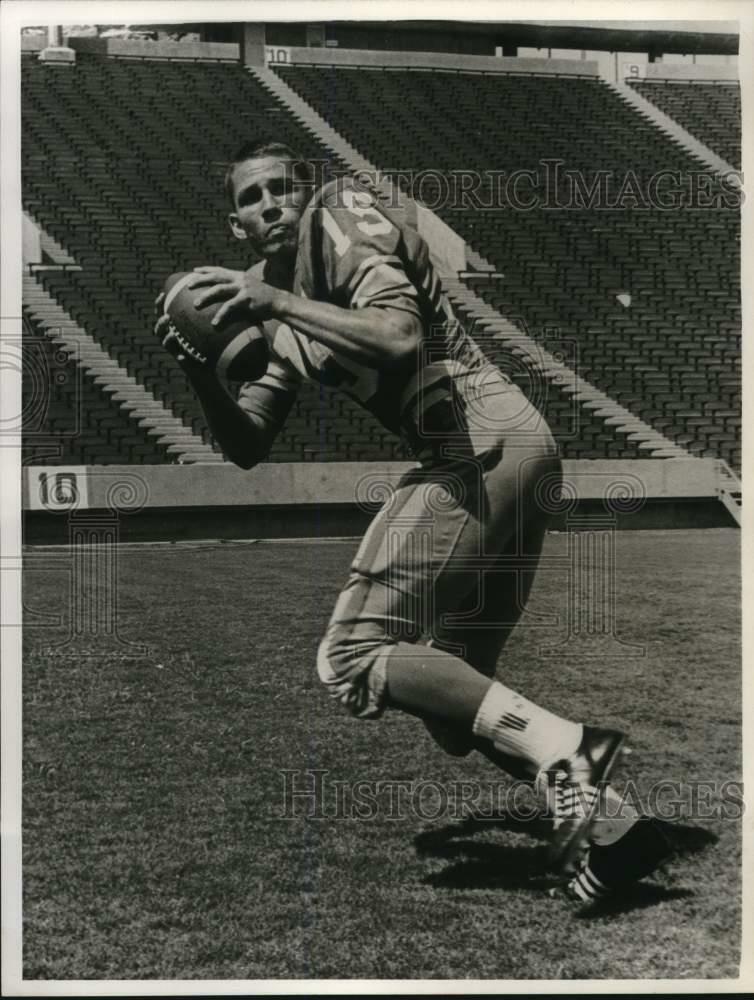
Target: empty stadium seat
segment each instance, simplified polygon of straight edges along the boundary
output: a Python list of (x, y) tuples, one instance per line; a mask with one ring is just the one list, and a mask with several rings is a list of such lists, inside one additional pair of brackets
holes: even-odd
[(24, 463), (88, 465), (120, 463), (162, 463), (170, 460), (167, 449), (130, 420), (127, 414), (112, 404), (106, 392), (85, 378), (75, 362), (53, 344), (35, 324), (33, 319), (26, 317), (30, 334), (24, 337), (23, 396), (22, 459)]

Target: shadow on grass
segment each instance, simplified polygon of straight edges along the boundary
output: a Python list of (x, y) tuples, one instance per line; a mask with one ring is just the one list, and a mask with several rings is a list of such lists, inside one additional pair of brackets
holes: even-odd
[(459, 889), (525, 889), (540, 891), (558, 883), (546, 868), (546, 853), (544, 845), (535, 846), (485, 843), (468, 839), (478, 832), (499, 829), (515, 833), (524, 832), (540, 840), (546, 840), (548, 825), (541, 821), (523, 822), (503, 813), (485, 817), (470, 817), (462, 822), (421, 833), (413, 840), (418, 854), (456, 862), (439, 872), (432, 873), (424, 879), (425, 884), (438, 888)]
[[(468, 839), (481, 830), (500, 829), (517, 833), (525, 833), (539, 840), (547, 840), (549, 828), (545, 821), (524, 822), (501, 813), (490, 817), (470, 817), (462, 822), (423, 832), (415, 837), (414, 842), (418, 854), (454, 862), (439, 872), (430, 873), (423, 882), (436, 888), (457, 889), (483, 889), (544, 891), (563, 886), (563, 879), (549, 872), (546, 865), (546, 850), (543, 843), (535, 846), (485, 843)], [(620, 889), (621, 893), (583, 908), (574, 915), (580, 919), (600, 919), (674, 900), (687, 898), (694, 895), (692, 890), (667, 887), (652, 883), (640, 881)], [(671, 844), (671, 854), (663, 865), (694, 855), (717, 843), (718, 836), (698, 826), (667, 822), (663, 827)]]
[[(423, 880), (424, 884), (437, 888), (455, 889), (514, 890), (524, 889), (541, 893), (558, 882), (545, 869), (544, 849), (540, 847), (517, 847), (501, 845), (482, 845), (460, 840), (455, 846), (455, 857), (462, 859), (438, 872), (430, 874)], [(450, 853), (446, 852), (440, 856), (448, 858)]]
[(710, 831), (693, 825), (674, 822), (664, 822), (663, 828), (672, 849), (674, 857), (680, 858), (697, 854), (718, 843), (719, 837)]
[(472, 836), (479, 832), (501, 829), (514, 833), (524, 833), (541, 841), (549, 841), (550, 825), (547, 820), (535, 818), (529, 821), (522, 820), (502, 811), (486, 815), (472, 815), (459, 822), (435, 829), (425, 831), (414, 838), (414, 844), (419, 855), (431, 854), (442, 857), (442, 850), (460, 837)]

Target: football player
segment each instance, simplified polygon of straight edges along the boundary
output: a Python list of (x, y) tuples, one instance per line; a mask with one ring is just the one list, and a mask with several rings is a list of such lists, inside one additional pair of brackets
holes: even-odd
[[(361, 543), (318, 651), (317, 672), (330, 694), (357, 718), (376, 719), (388, 708), (418, 716), (445, 751), (462, 757), (476, 750), (511, 773), (535, 779), (555, 817), (550, 861), (559, 871), (572, 873), (582, 863), (572, 882), (600, 893), (611, 888), (611, 871), (625, 868), (625, 852), (655, 861), (662, 849), (652, 826), (631, 814), (606, 821), (596, 808), (624, 738), (619, 731), (588, 726), (553, 713), (497, 680), (494, 673), (503, 645), (522, 612), (533, 581), (548, 521), (544, 492), (558, 489), (561, 460), (545, 421), (518, 388), (488, 360), (455, 317), (407, 207), (389, 206), (350, 177), (314, 187), (307, 164), (291, 149), (279, 143), (242, 146), (228, 169), (229, 224), (236, 238), (247, 241), (263, 260), (245, 272), (212, 265), (195, 268), (195, 306), (220, 303), (214, 323), (242, 315), (263, 324), (270, 351), (267, 373), (232, 397), (213, 371), (178, 353), (167, 316), (158, 321), (158, 332), (183, 365), (203, 406), (212, 433), (228, 458), (246, 470), (265, 459), (303, 380), (313, 380), (346, 393), (407, 443), (419, 464), (393, 487)], [(583, 867), (584, 851), (591, 840), (598, 870)]]

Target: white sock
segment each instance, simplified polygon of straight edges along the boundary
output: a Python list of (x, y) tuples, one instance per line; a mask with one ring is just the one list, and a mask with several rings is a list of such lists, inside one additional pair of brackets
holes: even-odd
[(616, 842), (630, 830), (639, 818), (639, 814), (629, 802), (624, 800), (608, 785), (604, 790), (603, 798), (598, 816), (593, 826), (590, 839), (592, 843), (601, 846), (607, 846)]
[(480, 705), (473, 726), (475, 735), (491, 740), (497, 749), (513, 757), (523, 759), (531, 764), (538, 770), (547, 769), (557, 762), (572, 755), (577, 749), (582, 739), (583, 729), (582, 725), (563, 719), (536, 705), (495, 680), (490, 687)]

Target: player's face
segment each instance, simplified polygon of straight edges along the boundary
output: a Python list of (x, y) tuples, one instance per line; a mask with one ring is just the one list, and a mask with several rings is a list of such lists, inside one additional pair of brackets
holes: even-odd
[(233, 187), (235, 211), (229, 214), (230, 227), (238, 238), (249, 239), (257, 252), (265, 258), (296, 256), (299, 222), (309, 194), (308, 187), (294, 176), (294, 162), (276, 157), (262, 157), (244, 161), (236, 166), (233, 175)]

